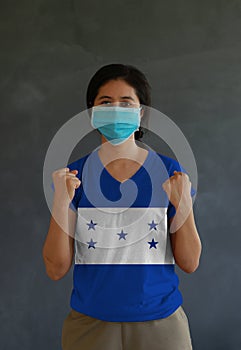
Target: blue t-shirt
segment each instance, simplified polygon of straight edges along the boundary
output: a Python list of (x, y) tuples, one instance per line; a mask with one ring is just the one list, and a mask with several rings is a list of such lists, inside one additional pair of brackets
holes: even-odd
[[(176, 160), (149, 150), (146, 159), (142, 165), (132, 177), (122, 183), (114, 178), (101, 163), (97, 150), (67, 165), (70, 170), (78, 169), (77, 177), (81, 180), (81, 185), (76, 191), (70, 206), (77, 214), (75, 237), (75, 261), (73, 277), (74, 284), (71, 299), (71, 307), (77, 311), (101, 320), (125, 322), (154, 320), (167, 317), (175, 311), (182, 303), (182, 296), (178, 288), (179, 282), (178, 277), (175, 272), (175, 262), (173, 257), (168, 229), (168, 219), (175, 215), (175, 208), (169, 201), (165, 192), (162, 188), (162, 183), (173, 174), (174, 170), (186, 172)], [(196, 193), (192, 187), (191, 195)]]

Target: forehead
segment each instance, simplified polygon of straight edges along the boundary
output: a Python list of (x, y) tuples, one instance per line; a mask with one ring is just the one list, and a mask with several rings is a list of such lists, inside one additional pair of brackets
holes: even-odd
[(97, 95), (96, 98), (103, 96), (101, 95), (109, 96), (112, 98), (119, 98), (125, 96), (131, 96), (136, 99), (138, 100), (136, 93), (134, 88), (126, 82), (123, 80), (119, 79), (117, 80), (113, 80), (109, 81), (100, 87)]

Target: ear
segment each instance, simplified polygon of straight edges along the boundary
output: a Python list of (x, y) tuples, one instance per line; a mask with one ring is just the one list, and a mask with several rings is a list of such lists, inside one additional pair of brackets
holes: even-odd
[(144, 114), (144, 108), (142, 108), (140, 112), (140, 118), (142, 118)]

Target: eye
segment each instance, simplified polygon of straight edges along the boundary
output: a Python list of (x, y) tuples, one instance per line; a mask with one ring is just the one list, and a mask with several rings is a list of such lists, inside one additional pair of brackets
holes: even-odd
[(122, 103), (121, 101), (121, 106), (124, 107), (131, 107), (132, 105), (132, 103), (127, 101), (123, 101)]
[(110, 104), (112, 102), (108, 101), (102, 101), (101, 104)]
[(139, 108), (140, 106), (140, 105), (134, 102), (130, 101), (122, 101), (124, 102), (120, 102), (120, 106), (127, 108)]

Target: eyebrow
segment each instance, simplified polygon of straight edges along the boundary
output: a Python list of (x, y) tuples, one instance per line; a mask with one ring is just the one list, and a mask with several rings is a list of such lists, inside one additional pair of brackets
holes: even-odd
[[(112, 99), (112, 97), (105, 95), (100, 97), (99, 96), (98, 100), (107, 99)], [(121, 99), (128, 99), (134, 101), (135, 101), (133, 97), (129, 96), (121, 96)]]

